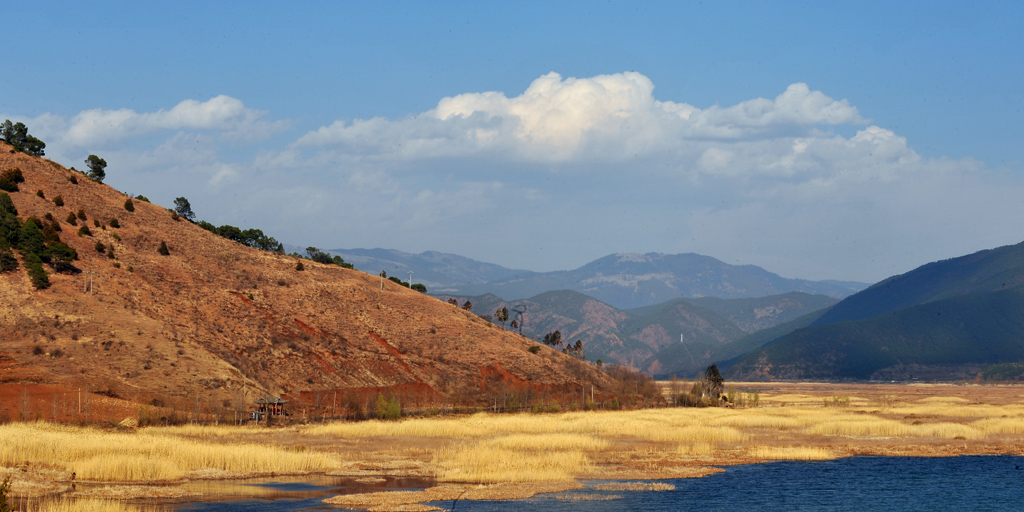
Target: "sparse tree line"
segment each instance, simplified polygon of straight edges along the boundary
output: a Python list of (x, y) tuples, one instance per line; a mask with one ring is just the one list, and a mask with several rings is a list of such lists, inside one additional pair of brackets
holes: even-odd
[(447, 301), (448, 304), (458, 307), (466, 311), (472, 311), (472, 305), (471, 301), (467, 300), (460, 306), (458, 302), (458, 299), (454, 298), (449, 298)]
[[(581, 360), (585, 360), (586, 358), (583, 351), (583, 344), (581, 340), (577, 340), (574, 344), (567, 342), (561, 352)], [(557, 349), (563, 345), (562, 336), (561, 331), (557, 330), (544, 335), (543, 343), (548, 346)]]
[[(284, 255), (283, 245), (274, 238), (266, 235), (259, 229), (243, 229), (230, 225), (217, 226), (204, 220), (196, 221), (196, 216), (188, 199), (184, 197), (179, 197), (174, 200), (174, 207), (171, 211), (173, 220), (184, 219), (214, 234), (252, 248)], [(131, 198), (125, 203), (125, 209), (134, 210), (134, 205), (130, 206)], [(137, 196), (136, 199), (150, 202), (143, 196)]]
[[(401, 280), (400, 278), (393, 276), (389, 277), (385, 271), (381, 271), (379, 275), (382, 279), (386, 279), (394, 283), (420, 292), (426, 294), (427, 290), (426, 286), (420, 283), (416, 283), (410, 284), (409, 282)], [(340, 257), (336, 256), (334, 258), (340, 259)], [(347, 268), (352, 268), (350, 264)]]
[(669, 399), (675, 406), (690, 407), (711, 407), (722, 406), (757, 407), (760, 403), (760, 395), (756, 392), (749, 393), (725, 387), (725, 382), (716, 364), (712, 364), (706, 368), (705, 372), (690, 385), (688, 391), (685, 383), (674, 377), (669, 382)]
[(354, 269), (353, 265), (344, 261), (340, 256), (335, 255), (333, 256), (326, 252), (322, 251), (319, 248), (312, 246), (306, 248), (306, 253), (305, 255), (295, 252), (290, 255), (299, 258), (308, 259), (322, 264), (339, 266), (343, 268)]

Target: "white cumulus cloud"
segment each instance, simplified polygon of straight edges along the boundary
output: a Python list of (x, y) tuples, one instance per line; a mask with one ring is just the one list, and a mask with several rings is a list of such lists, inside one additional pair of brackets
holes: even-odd
[(553, 72), (535, 79), (522, 94), (510, 98), (501, 92), (467, 93), (441, 99), (434, 109), (403, 119), (372, 118), (367, 120), (339, 121), (306, 134), (297, 142), (297, 146), (343, 146), (351, 153), (389, 158), (410, 159), (496, 154), (524, 161), (563, 162), (629, 158), (681, 150), (705, 140), (756, 140), (784, 132), (810, 133), (817, 126), (862, 124), (866, 122), (847, 100), (835, 100), (803, 83), (793, 84), (774, 99), (757, 98), (732, 106), (701, 109), (685, 103), (655, 100), (651, 79), (635, 71), (587, 78), (565, 78)]
[(60, 144), (75, 147), (89, 147), (159, 131), (217, 131), (230, 140), (251, 140), (264, 138), (286, 126), (286, 121), (266, 121), (266, 112), (246, 107), (241, 100), (224, 95), (220, 95), (206, 101), (184, 100), (168, 110), (162, 109), (152, 112), (139, 112), (126, 108), (113, 110), (93, 109), (82, 111), (69, 119), (53, 114), (45, 114), (31, 121), (39, 133)]

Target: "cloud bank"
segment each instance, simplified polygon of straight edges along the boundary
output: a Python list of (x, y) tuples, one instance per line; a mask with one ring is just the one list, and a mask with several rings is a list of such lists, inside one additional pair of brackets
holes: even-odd
[(835, 100), (801, 82), (792, 85), (773, 99), (757, 98), (726, 108), (715, 106), (703, 110), (688, 104), (655, 100), (653, 83), (641, 73), (629, 72), (578, 79), (550, 73), (535, 80), (521, 95), (510, 98), (500, 92), (468, 93), (442, 99), (434, 109), (402, 120), (373, 119), (336, 122), (304, 135), (295, 143), (299, 146), (337, 146), (360, 154), (401, 159), (414, 159), (492, 154), (523, 161), (551, 163), (606, 159), (620, 160), (663, 153), (692, 153), (692, 146), (705, 143), (766, 140), (784, 133), (810, 135), (818, 125), (862, 124), (866, 122), (846, 100)]
[(159, 131), (211, 131), (220, 132), (226, 140), (250, 140), (263, 139), (287, 125), (281, 121), (273, 122), (265, 120), (266, 112), (245, 107), (242, 101), (225, 95), (220, 95), (205, 101), (185, 100), (167, 110), (140, 113), (130, 109), (105, 110), (101, 109), (92, 109), (80, 112), (69, 119), (56, 115), (46, 114), (32, 121), (40, 133), (68, 146), (79, 147), (95, 147)]
[(836, 99), (801, 82), (730, 106), (699, 106), (656, 98), (653, 82), (641, 73), (626, 72), (585, 78), (564, 77), (554, 72), (537, 78), (522, 93), (470, 92), (440, 99), (432, 109), (402, 118), (341, 119), (315, 129), (288, 130), (294, 123), (245, 106), (241, 100), (222, 95), (203, 101), (188, 99), (168, 108), (140, 113), (130, 109), (86, 110), (66, 117), (51, 113), (26, 121), (48, 144), (48, 154), (72, 166), (97, 146), (109, 163), (107, 183), (169, 205), (175, 196), (188, 196), (201, 217), (215, 223), (257, 227), (287, 243), (327, 248), (363, 246), (452, 252), (513, 267), (546, 270), (571, 268), (615, 252), (697, 252), (735, 263), (753, 263), (790, 277), (874, 281), (934, 260), (1019, 241), (1014, 220), (1024, 216), (1024, 184), (1019, 176), (996, 172), (974, 159), (954, 160), (916, 152), (907, 138), (866, 118), (848, 99)]

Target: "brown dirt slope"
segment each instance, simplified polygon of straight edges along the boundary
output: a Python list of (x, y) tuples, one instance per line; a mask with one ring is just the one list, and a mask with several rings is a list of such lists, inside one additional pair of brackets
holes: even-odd
[[(0, 143), (0, 171), (18, 166), (26, 179), (11, 196), (21, 218), (51, 214), (62, 225), (61, 239), (79, 252), (78, 273), (56, 274), (49, 268), (51, 288), (35, 291), (23, 266), (14, 272), (0, 275), (0, 386), (35, 384), (76, 388), (145, 403), (189, 400), (223, 406), (267, 393), (311, 401), (329, 391), (336, 402), (339, 393), (401, 392), (408, 402), (426, 403), (445, 398), (489, 403), (496, 384), (503, 389), (528, 388), (535, 393), (559, 393), (595, 383), (599, 390), (608, 386), (606, 377), (589, 365), (542, 347), (536, 355), (526, 350), (535, 343), (443, 302), (387, 281), (382, 291), (379, 276), (303, 260), (305, 271), (296, 271), (296, 258), (252, 249), (210, 233), (186, 221), (174, 220), (166, 208), (136, 200), (134, 213), (124, 209), (126, 195), (46, 159), (9, 152), (9, 146)], [(72, 227), (65, 219), (82, 208), (88, 220)], [(98, 241), (113, 249), (114, 259), (95, 250)], [(78, 236), (78, 226), (88, 224), (93, 236)], [(159, 243), (166, 242), (170, 256), (158, 254)], [(60, 194), (65, 204), (59, 207), (52, 200)], [(91, 280), (92, 294), (84, 291)], [(120, 228), (109, 226), (117, 218)]]

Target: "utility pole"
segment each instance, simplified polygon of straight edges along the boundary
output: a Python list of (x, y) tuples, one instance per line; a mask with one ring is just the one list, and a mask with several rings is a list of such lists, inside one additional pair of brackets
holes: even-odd
[(411, 270), (407, 273), (409, 273), (409, 285), (411, 288), (412, 282), (413, 271), (411, 271)]
[(94, 271), (83, 271), (83, 293), (87, 293), (92, 296), (93, 289)]

